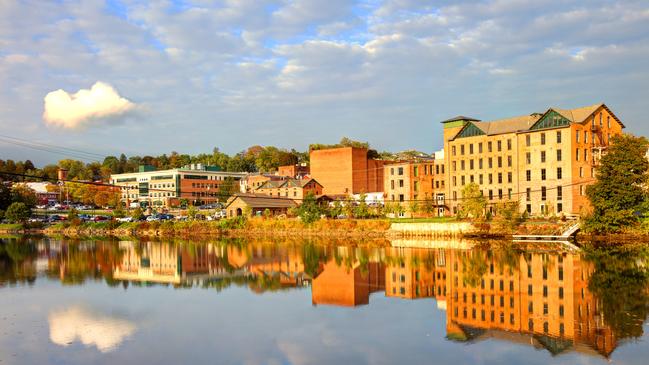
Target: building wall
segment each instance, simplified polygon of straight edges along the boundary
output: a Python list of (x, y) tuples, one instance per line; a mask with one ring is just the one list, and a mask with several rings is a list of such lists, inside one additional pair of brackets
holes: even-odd
[(323, 185), (323, 190), (324, 194), (336, 195), (339, 194), (356, 194), (372, 192), (379, 192), (383, 191), (383, 161), (377, 160), (372, 160), (367, 158), (367, 149), (350, 147), (310, 151), (310, 159), (311, 177), (315, 179)]
[[(555, 128), (487, 136), (483, 135), (450, 140), (446, 140), (445, 160), (447, 167), (447, 199), (454, 214), (462, 204), (461, 188), (472, 182), (477, 183), (489, 203), (490, 209), (494, 209), (499, 202), (518, 201), (521, 211), (527, 210), (532, 215), (555, 214), (582, 215), (591, 208), (586, 193), (586, 187), (595, 181), (595, 169), (598, 159), (600, 148), (607, 148), (610, 137), (622, 133), (622, 126), (601, 106), (589, 120), (583, 123), (572, 123), (568, 126)], [(452, 138), (460, 130), (456, 127), (445, 129), (445, 138)], [(595, 123), (595, 140), (593, 141), (593, 119)], [(557, 151), (561, 151), (561, 160), (558, 159)], [(559, 168), (562, 174), (559, 179)]]

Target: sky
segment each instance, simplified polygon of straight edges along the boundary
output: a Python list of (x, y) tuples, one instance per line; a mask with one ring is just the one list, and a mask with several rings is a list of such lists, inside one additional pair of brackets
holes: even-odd
[[(440, 121), (460, 114), (486, 120), (546, 111), (549, 107), (572, 108), (603, 102), (627, 125), (627, 132), (649, 136), (649, 121), (644, 118), (649, 95), (649, 1), (582, 1), (516, 0), (450, 1), (400, 0), (294, 0), (40, 1), (0, 0), (0, 135), (64, 147), (100, 155), (125, 153), (131, 155), (210, 152), (214, 147), (231, 154), (256, 144), (306, 150), (311, 143), (334, 143), (344, 136), (370, 143), (375, 149), (395, 151), (415, 149), (431, 153), (442, 146)], [(67, 157), (12, 144), (0, 139), (0, 159), (32, 160), (38, 165)]]

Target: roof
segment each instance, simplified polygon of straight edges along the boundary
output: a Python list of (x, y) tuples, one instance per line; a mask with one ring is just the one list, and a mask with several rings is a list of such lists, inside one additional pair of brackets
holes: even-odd
[(524, 115), (503, 119), (484, 122), (473, 122), (472, 124), (479, 128), (487, 135), (493, 135), (517, 132), (529, 129), (541, 116), (535, 113), (531, 115)]
[(455, 135), (460, 135), (464, 129), (471, 125), (475, 126), (487, 135), (494, 135), (529, 131), (532, 127), (550, 111), (554, 111), (560, 114), (572, 123), (582, 123), (600, 108), (605, 108), (613, 117), (618, 122), (624, 127), (622, 123), (604, 103), (599, 103), (588, 106), (571, 109), (563, 109), (552, 107), (543, 113), (532, 113), (528, 115), (524, 115), (503, 119), (488, 121), (480, 121), (473, 119), (460, 116), (448, 120), (441, 123), (462, 120), (470, 121)]
[(22, 185), (27, 187), (34, 191), (35, 193), (40, 194), (45, 194), (50, 192), (47, 189), (48, 186), (54, 186), (56, 185), (48, 182), (28, 182), (26, 183), (18, 183), (15, 185)]
[(480, 121), (479, 119), (463, 116), (457, 116), (443, 121), (440, 123), (447, 123), (451, 122), (464, 120), (467, 121)]
[(232, 197), (231, 197), (226, 205), (226, 208), (239, 198), (242, 201), (247, 205), (253, 208), (288, 208), (295, 207), (296, 203), (292, 199), (275, 197), (271, 197), (266, 195), (254, 194), (236, 194)]
[(270, 180), (265, 182), (257, 188), (257, 190), (262, 189), (285, 188), (294, 187), (298, 187), (303, 188), (312, 181), (321, 186), (323, 186), (313, 178), (299, 179), (292, 178), (288, 178), (284, 180), (278, 180), (274, 181)]

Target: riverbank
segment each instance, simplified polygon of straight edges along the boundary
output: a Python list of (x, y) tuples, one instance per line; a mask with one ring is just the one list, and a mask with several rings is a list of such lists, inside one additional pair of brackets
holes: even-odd
[(0, 225), (0, 232), (72, 236), (113, 236), (162, 237), (216, 235), (237, 237), (260, 236), (295, 237), (346, 237), (379, 238), (419, 237), (428, 238), (508, 238), (515, 234), (558, 234), (564, 227), (567, 222), (528, 221), (519, 225), (507, 227), (489, 222), (460, 221), (446, 218), (408, 219), (368, 219), (364, 220), (348, 219), (323, 219), (306, 225), (298, 219), (267, 219), (255, 217), (248, 219), (239, 218), (216, 221), (154, 222), (137, 222), (121, 223), (117, 221), (77, 223), (64, 222), (45, 227), (34, 224), (24, 226), (20, 225)]

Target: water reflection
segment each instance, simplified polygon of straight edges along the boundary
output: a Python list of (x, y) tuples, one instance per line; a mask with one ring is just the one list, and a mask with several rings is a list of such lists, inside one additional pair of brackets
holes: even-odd
[(136, 329), (136, 325), (129, 321), (124, 319), (111, 317), (104, 314), (94, 313), (85, 308), (78, 306), (74, 306), (64, 310), (56, 310), (51, 312), (48, 318), (50, 329), (50, 338), (53, 343), (62, 346), (68, 346), (78, 340), (86, 346), (94, 346), (100, 351), (105, 353), (115, 349), (128, 337), (134, 333)]
[[(50, 241), (14, 239), (4, 241), (0, 250), (0, 286), (22, 283), (33, 284), (40, 274), (69, 285), (81, 284), (88, 280), (103, 280), (110, 286), (140, 286), (161, 285), (179, 288), (202, 288), (220, 291), (232, 286), (244, 286), (257, 293), (310, 288), (312, 305), (351, 307), (371, 304), (373, 295), (380, 293), (391, 300), (434, 299), (434, 305), (446, 313), (446, 337), (449, 341), (470, 343), (491, 339), (531, 345), (553, 355), (574, 352), (607, 358), (624, 340), (641, 337), (649, 303), (649, 278), (646, 268), (648, 255), (646, 249), (591, 249), (581, 253), (552, 250), (526, 250), (505, 245), (501, 248), (487, 249), (464, 243), (429, 244), (429, 248), (326, 245), (314, 242), (224, 241), (201, 243), (182, 242), (88, 241)], [(135, 331), (135, 326), (126, 321), (88, 314), (77, 308), (50, 315), (51, 338), (54, 343), (64, 345), (78, 338), (85, 344), (92, 344), (102, 351), (113, 348)], [(87, 333), (78, 331), (80, 326), (97, 328)]]

